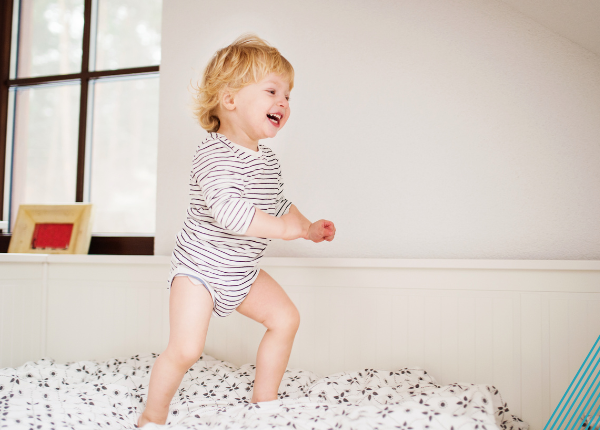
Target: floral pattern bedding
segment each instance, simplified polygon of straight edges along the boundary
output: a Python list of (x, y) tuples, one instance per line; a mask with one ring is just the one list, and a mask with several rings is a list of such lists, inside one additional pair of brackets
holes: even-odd
[[(265, 429), (282, 428), (305, 429), (401, 429), (409, 430), (430, 429), (458, 430), (481, 429), (527, 430), (528, 426), (512, 414), (497, 389), (491, 386), (460, 383), (441, 386), (425, 370), (408, 368), (392, 371), (367, 369), (359, 371), (338, 373), (324, 378), (306, 370), (287, 370), (281, 385), (278, 401), (250, 404), (255, 366), (249, 364), (239, 367), (204, 355), (186, 374), (171, 404), (168, 421), (165, 426), (150, 424), (143, 429)], [(50, 359), (28, 362), (17, 368), (0, 368), (0, 429), (134, 429), (145, 404), (150, 373), (157, 354), (141, 354), (126, 358), (59, 364)]]

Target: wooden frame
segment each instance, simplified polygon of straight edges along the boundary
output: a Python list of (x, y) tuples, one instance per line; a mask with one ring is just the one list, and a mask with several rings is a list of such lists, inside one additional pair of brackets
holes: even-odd
[[(92, 203), (80, 203), (78, 204), (60, 204), (20, 205), (14, 229), (8, 250), (9, 253), (69, 254), (87, 254), (90, 246), (92, 221)], [(45, 225), (68, 227), (63, 231), (67, 231), (71, 239), (67, 239), (68, 245), (56, 248), (52, 247), (35, 247), (35, 241), (39, 226)]]

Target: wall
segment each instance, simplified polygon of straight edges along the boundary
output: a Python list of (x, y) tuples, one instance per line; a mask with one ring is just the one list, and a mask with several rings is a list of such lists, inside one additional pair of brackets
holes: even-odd
[[(390, 370), (414, 366), (424, 368), (442, 384), (457, 382), (490, 384), (497, 387), (514, 414), (541, 430), (600, 332), (600, 261), (524, 261), (265, 258), (261, 266), (280, 283), (300, 310), (302, 320), (288, 367), (308, 369), (326, 376), (340, 371), (370, 368)], [(49, 356), (59, 362), (114, 358), (164, 350), (168, 337), (168, 295), (165, 279), (170, 259), (159, 256), (56, 256), (0, 254), (0, 367), (16, 367), (27, 361)], [(236, 313), (225, 319), (212, 318), (206, 345), (206, 354), (237, 364), (253, 362), (265, 328)]]
[(190, 82), (195, 82), (212, 54), (244, 32), (253, 31), (279, 48), (295, 67), (297, 74), (290, 121), (275, 139), (266, 141), (281, 158), (288, 197), (311, 219), (331, 218), (339, 231), (334, 243), (272, 242), (268, 256), (524, 259), (600, 259), (600, 120), (600, 58), (529, 19), (504, 2), (494, 0), (308, 1), (276, 3), (258, 0), (248, 2), (179, 0), (163, 4), (156, 254), (169, 255), (187, 208), (188, 175), (194, 149), (204, 134), (189, 112)]

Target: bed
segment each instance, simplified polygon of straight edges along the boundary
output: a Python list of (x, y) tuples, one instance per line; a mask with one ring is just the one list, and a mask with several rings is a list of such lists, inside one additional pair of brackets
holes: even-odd
[[(405, 368), (388, 371), (369, 369), (338, 373), (323, 377), (306, 370), (287, 369), (281, 385), (278, 401), (250, 404), (254, 367), (251, 363), (239, 366), (204, 355), (186, 374), (171, 404), (170, 414), (165, 427), (152, 424), (143, 427), (149, 430), (160, 428), (178, 429), (261, 429), (284, 428), (307, 429), (446, 429), (525, 430), (528, 426), (512, 414), (496, 388), (492, 386), (458, 383), (441, 386), (426, 370)], [(21, 429), (133, 429), (146, 400), (150, 371), (158, 354), (149, 353), (101, 361), (83, 361), (60, 364), (48, 358), (29, 362), (16, 368), (0, 368), (0, 428)]]

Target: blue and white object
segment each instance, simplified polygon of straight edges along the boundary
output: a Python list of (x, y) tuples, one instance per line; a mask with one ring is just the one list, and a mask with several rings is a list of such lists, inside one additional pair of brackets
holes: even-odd
[(600, 430), (600, 336), (599, 336), (549, 420), (543, 430), (564, 430), (568, 429), (595, 430)]

